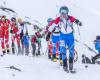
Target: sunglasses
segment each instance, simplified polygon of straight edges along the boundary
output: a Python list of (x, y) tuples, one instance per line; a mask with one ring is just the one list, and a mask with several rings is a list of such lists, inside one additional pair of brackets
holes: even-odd
[(63, 15), (65, 15), (69, 13), (65, 10), (61, 10), (60, 14)]

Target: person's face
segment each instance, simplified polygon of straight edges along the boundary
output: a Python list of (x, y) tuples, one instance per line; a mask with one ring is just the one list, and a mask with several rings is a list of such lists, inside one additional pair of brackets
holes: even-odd
[(16, 20), (14, 18), (12, 21), (13, 24), (16, 24)]
[(66, 10), (62, 10), (60, 13), (61, 18), (67, 18), (68, 16), (68, 12)]
[(1, 18), (2, 21), (5, 21), (5, 18)]
[(65, 20), (68, 16), (68, 14), (61, 14), (61, 18), (65, 18)]

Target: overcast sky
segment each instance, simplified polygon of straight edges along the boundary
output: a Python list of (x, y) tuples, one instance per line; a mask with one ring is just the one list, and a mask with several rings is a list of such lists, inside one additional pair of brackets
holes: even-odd
[[(99, 3), (98, 1), (100, 0), (90, 1), (92, 0), (83, 0), (85, 1), (78, 0), (0, 0), (1, 5), (0, 3), (1, 6), (2, 2), (3, 1), (7, 2), (6, 3), (6, 7), (10, 8), (14, 10), (18, 13), (19, 16), (24, 16), (22, 17), (27, 16), (33, 18), (31, 19), (40, 20), (38, 21), (44, 24), (46, 23), (47, 18), (52, 17), (50, 18), (55, 18), (56, 16), (57, 14), (58, 16), (60, 6), (65, 5), (69, 7), (71, 13), (69, 14), (73, 14), (75, 16), (80, 18), (81, 14), (80, 16), (78, 15), (80, 11), (79, 10), (81, 9), (87, 11), (85, 10), (89, 11), (90, 9), (90, 12), (96, 15), (99, 15), (100, 17), (100, 12), (99, 14), (100, 8)], [(77, 12), (78, 10), (79, 12)]]
[[(28, 16), (38, 20), (42, 23), (44, 23), (44, 19), (45, 21), (46, 23), (46, 19), (50, 17), (56, 18), (55, 17), (57, 13), (58, 15), (58, 11), (61, 4), (62, 5), (67, 1), (65, 0), (4, 0), (6, 2), (6, 7), (8, 7), (16, 11), (19, 15), (24, 16)], [(4, 1), (2, 0), (0, 0), (2, 1)]]

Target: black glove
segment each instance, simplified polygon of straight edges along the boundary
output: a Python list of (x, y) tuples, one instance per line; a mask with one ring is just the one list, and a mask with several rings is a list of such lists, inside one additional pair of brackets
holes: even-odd
[(80, 26), (82, 26), (82, 24), (77, 18), (75, 22), (75, 23)]
[(46, 37), (46, 41), (48, 41), (50, 38), (50, 33), (48, 33)]
[(11, 31), (10, 29), (10, 33), (13, 33), (12, 29)]

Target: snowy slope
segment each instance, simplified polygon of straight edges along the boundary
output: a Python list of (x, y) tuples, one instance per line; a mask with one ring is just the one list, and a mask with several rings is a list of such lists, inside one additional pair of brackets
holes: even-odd
[[(100, 80), (99, 71), (100, 73), (100, 65), (88, 65), (89, 67), (87, 68), (83, 67), (85, 66), (81, 64), (81, 56), (83, 53), (90, 57), (95, 54), (90, 51), (80, 43), (76, 43), (76, 48), (78, 52), (79, 58), (78, 62), (76, 62), (74, 67), (76, 68), (77, 72), (76, 74), (68, 74), (63, 71), (62, 67), (59, 66), (59, 62), (55, 63), (54, 63), (47, 59), (47, 56), (36, 57), (32, 58), (32, 57), (21, 56), (7, 55), (3, 57), (0, 57), (0, 80), (39, 80), (90, 80)], [(75, 38), (79, 40), (81, 43), (85, 43), (87, 44), (94, 49), (93, 40), (94, 40), (96, 35), (100, 35), (100, 4), (99, 6), (100, 1), (98, 0), (59, 0), (20, 0), (6, 0), (6, 6), (13, 9), (17, 12), (18, 12), (18, 15), (23, 17), (26, 16), (32, 17), (34, 19), (39, 21), (45, 25), (46, 25), (46, 21), (48, 17), (52, 17), (54, 18), (59, 15), (58, 12), (60, 6), (62, 5), (66, 5), (68, 6), (70, 10), (70, 14), (75, 16), (76, 17), (81, 21), (82, 21), (83, 25), (84, 26), (80, 27), (80, 31), (81, 35), (79, 35), (77, 25), (74, 25), (75, 33)], [(22, 72), (17, 71), (15, 70), (11, 70), (7, 68), (3, 68), (6, 67), (12, 66), (12, 65), (22, 70)], [(43, 40), (42, 44), (43, 52), (47, 51), (46, 50), (46, 44), (43, 44), (47, 42), (44, 42)]]
[[(21, 79), (26, 80), (89, 80), (87, 79), (94, 80), (99, 80), (100, 76), (99, 75), (100, 70), (99, 68), (100, 66), (98, 65), (89, 65), (89, 68), (86, 69), (84, 66), (84, 65), (78, 63), (78, 64), (76, 63), (75, 65), (77, 72), (76, 74), (72, 74), (64, 72), (61, 66), (59, 66), (59, 62), (55, 63), (50, 61), (51, 60), (46, 59), (48, 58), (44, 56), (40, 57), (36, 57), (38, 58), (34, 57), (18, 56), (11, 55), (7, 55), (2, 58), (0, 58), (0, 79), (3, 80), (23, 80)], [(17, 71), (17, 70), (6, 68), (4, 67), (7, 67), (12, 66), (12, 65), (22, 70), (22, 72)]]

